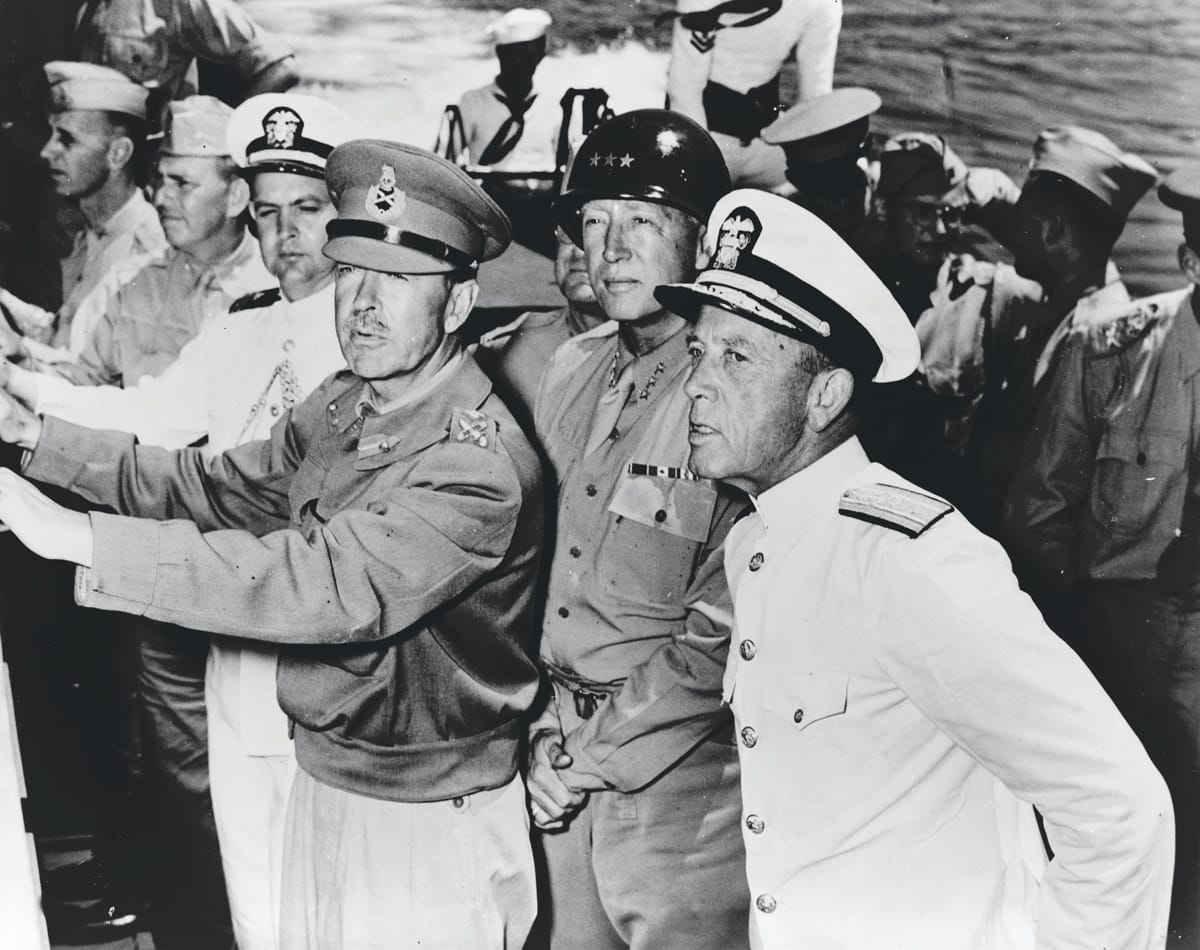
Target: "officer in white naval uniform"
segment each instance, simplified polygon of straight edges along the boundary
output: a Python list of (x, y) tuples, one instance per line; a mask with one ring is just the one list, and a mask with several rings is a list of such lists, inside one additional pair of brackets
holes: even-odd
[[(92, 427), (132, 432), (144, 443), (179, 449), (207, 436), (206, 451), (213, 456), (242, 443), (267, 437), (275, 421), (344, 363), (334, 327), (333, 263), (320, 252), (326, 240), (325, 224), (336, 215), (323, 179), (325, 159), (334, 146), (362, 134), (356, 122), (320, 99), (288, 93), (271, 93), (249, 99), (235, 110), (229, 124), (229, 151), (251, 185), (251, 207), (265, 262), (281, 287), (239, 299), (225, 317), (210, 321), (161, 375), (130, 388), (76, 387), (66, 381), (12, 370), (7, 389), (38, 412)], [(276, 699), (276, 647), (216, 636), (212, 642), (203, 690), (208, 716), (211, 793), (236, 938), (240, 950), (278, 950), (278, 911), (284, 817), (296, 763), (287, 723)]]
[[(1017, 585), (1003, 551), (949, 506), (868, 459), (855, 436), (855, 385), (905, 378), (917, 364), (917, 339), (903, 311), (862, 261), (818, 218), (777, 196), (742, 189), (718, 201), (708, 225), (717, 245), (712, 265), (692, 283), (659, 287), (661, 303), (697, 321), (690, 334), (691, 467), (700, 476), (720, 479), (750, 492), (757, 511), (733, 527), (724, 551), (736, 618), (725, 683), (739, 738), (753, 946), (761, 948), (929, 950), (933, 948), (1145, 948), (1163, 945), (1171, 883), (1173, 816), (1165, 785), (1132, 732), (1082, 662), (1055, 636)], [(1031, 805), (1041, 811), (1054, 860), (1048, 864)]]

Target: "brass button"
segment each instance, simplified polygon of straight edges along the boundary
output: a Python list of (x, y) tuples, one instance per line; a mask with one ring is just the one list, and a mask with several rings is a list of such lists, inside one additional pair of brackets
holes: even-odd
[(765, 914), (773, 913), (777, 907), (777, 902), (770, 894), (764, 894), (757, 897), (756, 902), (756, 906), (759, 911)]
[(383, 452), (388, 452), (391, 450), (392, 446), (390, 442), (386, 440), (382, 440), (379, 445), (379, 449)]
[(564, 619), (569, 617), (570, 612), (567, 607), (563, 606), (563, 607), (558, 608), (558, 615)]
[(749, 565), (750, 572), (756, 572), (761, 568), (764, 562), (764, 555), (760, 552), (756, 552), (750, 560)]
[(664, 509), (660, 509), (656, 511), (654, 517), (656, 522), (661, 524), (667, 520), (667, 513)]
[(748, 726), (742, 729), (740, 734), (743, 744), (748, 748), (752, 748), (757, 744), (758, 738), (756, 730)]
[(795, 724), (801, 724), (804, 719), (804, 710), (801, 708), (799, 708), (794, 711), (793, 717)]
[(765, 828), (765, 823), (761, 817), (755, 814), (747, 815), (745, 822), (748, 829), (755, 834), (761, 834)]
[(577, 546), (572, 546), (569, 552), (571, 557), (577, 559), (581, 557), (581, 549)]
[(1137, 464), (1140, 466), (1144, 466), (1146, 462), (1147, 458), (1145, 451), (1138, 451), (1136, 458)]
[(585, 488), (585, 493), (590, 497), (594, 497), (597, 493), (597, 487), (593, 484), (588, 484)]
[(746, 661), (752, 660), (756, 655), (757, 651), (756, 644), (751, 640), (747, 639), (742, 641), (739, 646), (739, 652), (742, 659)]

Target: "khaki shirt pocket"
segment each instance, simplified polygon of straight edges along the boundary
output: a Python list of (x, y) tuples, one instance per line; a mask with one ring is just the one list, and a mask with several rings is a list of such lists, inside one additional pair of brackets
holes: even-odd
[(697, 542), (706, 541), (709, 532), (717, 495), (716, 487), (710, 481), (631, 475), (626, 473), (619, 482), (609, 509), (613, 514), (630, 519), (640, 524)]
[(1179, 524), (1186, 492), (1186, 438), (1183, 434), (1127, 429), (1108, 429), (1103, 434), (1095, 458), (1090, 503), (1092, 516), (1102, 529), (1121, 536), (1139, 536), (1168, 524), (1172, 530)]
[(789, 680), (786, 687), (772, 692), (764, 703), (765, 708), (772, 713), (786, 717), (795, 732), (803, 732), (816, 724), (844, 714), (848, 707), (849, 673), (843, 670), (818, 669), (802, 674)]

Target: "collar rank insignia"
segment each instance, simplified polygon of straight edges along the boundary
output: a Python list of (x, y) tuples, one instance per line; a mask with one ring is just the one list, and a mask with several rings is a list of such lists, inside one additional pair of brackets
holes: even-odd
[(459, 409), (454, 412), (451, 422), (449, 435), (452, 442), (473, 444), (481, 448), (495, 448), (497, 427), (495, 421), (479, 411)]
[(262, 125), (268, 148), (279, 149), (293, 149), (297, 139), (302, 135), (304, 123), (299, 114), (289, 107), (280, 107), (269, 111), (262, 121)]
[(715, 269), (737, 271), (741, 254), (752, 250), (761, 233), (761, 221), (749, 207), (741, 206), (732, 211), (721, 226), (718, 233), (716, 254), (710, 266)]
[(381, 220), (394, 219), (403, 214), (407, 200), (405, 192), (398, 189), (395, 168), (388, 164), (383, 164), (378, 182), (368, 189), (365, 201), (365, 207), (368, 213)]
[(877, 483), (853, 487), (842, 493), (839, 503), (839, 514), (894, 530), (915, 539), (956, 508), (940, 498), (899, 486)]

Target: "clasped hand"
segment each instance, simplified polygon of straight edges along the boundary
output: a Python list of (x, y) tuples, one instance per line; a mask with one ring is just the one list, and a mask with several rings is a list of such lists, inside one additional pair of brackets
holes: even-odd
[(72, 511), (52, 501), (26, 480), (11, 470), (0, 468), (0, 520), (32, 551), (43, 558), (68, 561), (91, 567), (93, 534), (89, 515)]

